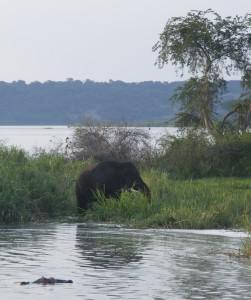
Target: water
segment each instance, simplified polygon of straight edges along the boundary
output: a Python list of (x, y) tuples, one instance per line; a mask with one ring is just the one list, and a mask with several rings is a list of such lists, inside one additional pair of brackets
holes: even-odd
[[(218, 230), (209, 231), (181, 230), (131, 230), (119, 227), (77, 224), (42, 224), (13, 227), (0, 227), (0, 291), (1, 299), (8, 300), (51, 299), (99, 299), (147, 299), (162, 300), (171, 299), (175, 300), (186, 299), (251, 299), (251, 262), (244, 259), (229, 258), (225, 253), (237, 250), (240, 246), (244, 234), (237, 232)], [(72, 136), (73, 129), (65, 126), (0, 126), (0, 139), (8, 145), (14, 145), (22, 148), (31, 153), (39, 147), (49, 151), (57, 146), (64, 147), (66, 138)], [(20, 286), (20, 281), (32, 281), (42, 276), (64, 279), (72, 279), (75, 283), (62, 285), (46, 286), (34, 285)], [(175, 134), (177, 129), (169, 128), (147, 128), (153, 140), (157, 140), (165, 131)]]
[(16, 146), (25, 150), (31, 153), (37, 150), (42, 149), (49, 151), (57, 147), (64, 147), (66, 143), (66, 138), (72, 136), (73, 130), (72, 128), (65, 126), (0, 126), (0, 140), (5, 144), (9, 146)]
[[(240, 245), (243, 234), (236, 232), (218, 230), (210, 231), (168, 230), (132, 230), (114, 226), (75, 224), (46, 224), (41, 225), (29, 225), (21, 227), (2, 227), (0, 238), (0, 298), (6, 300), (53, 299), (153, 299), (157, 300), (170, 299), (251, 299), (251, 262), (244, 259), (230, 258), (223, 253), (236, 250)], [(43, 276), (65, 279), (72, 279), (75, 283), (50, 286), (31, 285), (25, 286), (19, 286), (19, 281), (31, 281)]]
[[(66, 145), (66, 137), (71, 138), (75, 127), (59, 126), (47, 126), (0, 126), (0, 141), (4, 142), (4, 144), (11, 146), (11, 145), (16, 146), (25, 150), (30, 153), (32, 153), (39, 149), (43, 149), (47, 151), (50, 151), (56, 148), (60, 150), (64, 149)], [(178, 128), (154, 127), (147, 127), (143, 129), (150, 133), (150, 135), (153, 141), (157, 141), (164, 133), (168, 132), (172, 134), (176, 134)]]

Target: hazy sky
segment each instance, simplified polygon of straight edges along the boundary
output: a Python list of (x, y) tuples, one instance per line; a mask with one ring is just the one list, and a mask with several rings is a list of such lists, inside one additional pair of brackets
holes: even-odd
[(185, 15), (191, 9), (205, 10), (211, 8), (217, 11), (223, 16), (230, 15), (251, 13), (251, 0), (151, 0), (0, 0), (0, 80), (11, 81), (22, 79), (28, 81), (64, 80), (69, 77), (82, 80), (87, 78), (97, 81), (117, 80), (134, 81), (154, 80), (167, 81), (179, 80), (171, 66), (166, 66), (162, 71), (153, 65), (157, 55), (151, 50), (166, 22), (169, 17)]

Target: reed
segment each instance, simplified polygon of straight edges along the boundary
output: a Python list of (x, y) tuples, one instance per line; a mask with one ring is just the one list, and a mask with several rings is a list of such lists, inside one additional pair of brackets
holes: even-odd
[(0, 223), (39, 221), (37, 220), (52, 218), (74, 214), (76, 210), (76, 206), (73, 186), (76, 175), (80, 169), (80, 163), (65, 160), (61, 155), (54, 155), (43, 153), (33, 156), (28, 156), (24, 151), (14, 148), (8, 148), (1, 145), (0, 150)]
[(143, 227), (185, 228), (191, 229), (216, 228), (239, 228), (244, 226), (247, 220), (250, 221), (249, 213), (251, 210), (251, 179), (227, 178), (216, 178), (192, 180), (176, 180), (169, 178), (167, 174), (154, 170), (148, 170), (143, 173), (144, 180), (149, 185), (152, 192), (152, 200), (150, 204), (140, 193), (128, 192), (123, 192), (119, 201), (112, 199), (105, 201), (101, 194), (98, 197), (99, 201), (87, 213), (85, 217), (88, 220), (108, 222), (123, 223), (134, 226)]

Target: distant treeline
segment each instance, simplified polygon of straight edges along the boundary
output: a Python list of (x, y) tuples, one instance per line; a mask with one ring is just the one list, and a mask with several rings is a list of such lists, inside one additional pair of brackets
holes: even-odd
[[(5, 82), (0, 82), (0, 125), (42, 125), (46, 124), (55, 125), (66, 125), (79, 123), (84, 118), (89, 117), (99, 120), (115, 122), (141, 123), (150, 122), (158, 122), (169, 121), (173, 119), (178, 109), (169, 99), (175, 89), (183, 82), (155, 82), (149, 81), (137, 83), (128, 83), (121, 81), (97, 82), (89, 80), (83, 81), (70, 79), (66, 81), (47, 81), (43, 83), (36, 81), (28, 84), (22, 80), (9, 83)], [(228, 110), (231, 101), (234, 101), (241, 93), (240, 81), (229, 81), (227, 89), (223, 97), (222, 103), (218, 105), (217, 112), (221, 115)]]

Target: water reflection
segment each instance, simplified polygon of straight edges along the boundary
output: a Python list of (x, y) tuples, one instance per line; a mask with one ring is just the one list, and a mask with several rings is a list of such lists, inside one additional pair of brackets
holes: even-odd
[[(18, 227), (0, 227), (0, 291), (1, 299), (14, 300), (38, 300), (43, 299), (52, 300), (56, 298), (65, 299), (93, 299), (97, 300), (110, 299), (123, 299), (127, 300), (150, 299), (162, 300), (167, 299), (177, 300), (190, 299), (251, 299), (251, 261), (231, 259), (223, 253), (239, 247), (241, 241), (237, 236), (218, 235), (204, 235), (190, 231), (184, 232), (164, 230), (131, 230), (117, 227), (77, 224), (43, 224)], [(43, 276), (74, 280), (72, 285), (66, 285), (45, 287), (41, 286), (31, 286), (21, 287), (17, 282), (24, 281), (32, 281)]]
[(45, 230), (40, 225), (36, 226), (35, 225), (31, 228), (28, 226), (20, 226), (19, 228), (13, 227), (1, 227), (0, 232), (0, 258), (1, 266), (6, 265), (23, 262), (23, 264), (27, 263), (29, 265), (41, 258), (40, 264), (44, 255), (44, 250), (49, 251), (54, 247), (54, 243), (57, 232), (55, 225), (47, 225)]
[(227, 247), (233, 248), (239, 246), (234, 239), (214, 236), (208, 236), (192, 235), (188, 233), (187, 235), (180, 235), (175, 244), (171, 247), (177, 251), (169, 258), (173, 260), (172, 271), (174, 276), (172, 281), (176, 283), (177, 294), (183, 299), (250, 299), (251, 272), (248, 269), (249, 261), (242, 261), (234, 259), (229, 259), (224, 253)]
[(112, 231), (108, 228), (101, 230), (99, 229), (95, 231), (94, 227), (90, 234), (89, 228), (84, 225), (78, 225), (76, 232), (76, 246), (80, 251), (82, 258), (81, 266), (84, 267), (92, 265), (93, 268), (119, 268), (129, 264), (130, 263), (137, 263), (143, 258), (142, 253), (143, 249), (146, 247), (147, 241), (139, 237), (128, 234), (119, 234), (113, 230)]

